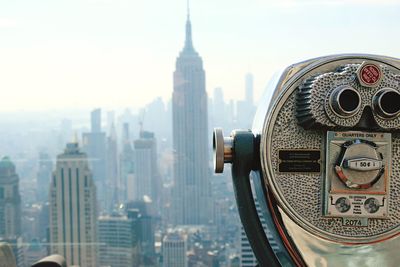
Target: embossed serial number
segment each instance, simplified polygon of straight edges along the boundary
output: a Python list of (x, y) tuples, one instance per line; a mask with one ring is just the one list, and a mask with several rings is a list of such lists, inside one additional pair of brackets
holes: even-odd
[(364, 218), (360, 219), (350, 218), (343, 218), (343, 226), (355, 227), (359, 227), (368, 226), (368, 219)]

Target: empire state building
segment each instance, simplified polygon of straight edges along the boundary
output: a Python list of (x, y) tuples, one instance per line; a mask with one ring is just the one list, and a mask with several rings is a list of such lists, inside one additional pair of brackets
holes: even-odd
[(173, 108), (173, 137), (174, 159), (174, 177), (173, 200), (172, 207), (175, 223), (179, 225), (194, 225), (205, 224), (209, 222), (211, 212), (210, 172), (208, 164), (208, 131), (207, 120), (208, 116), (207, 103), (207, 94), (205, 88), (205, 74), (202, 59), (193, 47), (190, 17), (188, 12), (186, 27), (186, 37), (185, 44), (176, 61), (176, 69), (174, 73)]

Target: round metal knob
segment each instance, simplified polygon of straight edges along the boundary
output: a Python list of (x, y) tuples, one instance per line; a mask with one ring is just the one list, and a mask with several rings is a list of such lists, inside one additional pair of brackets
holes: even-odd
[(233, 138), (229, 137), (225, 137), (223, 136), (223, 132), (221, 128), (215, 128), (213, 132), (213, 141), (214, 163), (214, 169), (215, 173), (222, 173), (224, 168), (224, 163), (230, 163), (232, 162), (233, 154)]

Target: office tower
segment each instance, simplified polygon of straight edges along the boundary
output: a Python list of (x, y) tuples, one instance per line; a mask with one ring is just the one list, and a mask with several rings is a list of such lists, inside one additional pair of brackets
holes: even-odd
[(187, 253), (187, 249), (186, 236), (182, 235), (178, 233), (168, 233), (163, 239), (162, 245), (163, 263), (163, 267), (172, 267), (170, 266), (179, 267), (188, 267)]
[(105, 204), (106, 172), (106, 137), (105, 132), (102, 132), (101, 127), (101, 109), (96, 109), (91, 112), (91, 131), (87, 133), (83, 133), (83, 145), (82, 149), (87, 155), (89, 159), (90, 168), (92, 171), (94, 181), (95, 181), (98, 192), (101, 208), (105, 208)]
[(135, 187), (135, 200), (142, 200), (146, 196), (150, 198), (153, 203), (155, 207), (158, 207), (159, 194), (160, 188), (160, 182), (158, 169), (157, 162), (157, 147), (156, 140), (154, 136), (154, 133), (145, 131), (140, 131), (140, 138), (134, 141), (134, 152), (135, 172), (134, 176), (135, 182), (134, 189)]
[(91, 113), (91, 131), (94, 132), (101, 132), (101, 109), (97, 108), (99, 109), (94, 109)]
[[(242, 226), (241, 225), (240, 247), (240, 267), (254, 267), (259, 266), (256, 264), (258, 264), (247, 237)], [(275, 252), (279, 251), (279, 247), (275, 241), (272, 237), (270, 233), (267, 229), (266, 223), (264, 218), (263, 217), (261, 212), (261, 208), (256, 198), (255, 201), (256, 209), (257, 211), (261, 222), (268, 239), (270, 243), (272, 248)]]
[(96, 206), (96, 189), (89, 166), (86, 154), (80, 151), (79, 146), (77, 142), (67, 143), (64, 153), (57, 156), (56, 168), (53, 174), (50, 187), (50, 231), (51, 253), (63, 255), (66, 258), (68, 266), (72, 265), (76, 265), (88, 267), (96, 267), (96, 221), (97, 217)]
[[(120, 166), (119, 164), (120, 169), (119, 173), (120, 177), (119, 188), (119, 194), (121, 198), (120, 201), (125, 203), (128, 199), (130, 200), (134, 200), (134, 191), (135, 187), (134, 182), (134, 154), (131, 142), (129, 127), (129, 123), (124, 123), (123, 126), (122, 149), (120, 156)], [(128, 197), (129, 194), (129, 199)]]
[(18, 238), (21, 234), (21, 200), (19, 190), (19, 178), (16, 172), (15, 166), (9, 157), (3, 157), (0, 163), (0, 238)]
[(111, 136), (112, 128), (115, 127), (115, 111), (111, 110), (113, 111), (109, 111), (105, 114), (107, 115), (106, 126), (107, 134)]
[(37, 185), (36, 189), (37, 199), (39, 201), (44, 202), (48, 200), (48, 185), (50, 181), (52, 175), (53, 167), (53, 163), (50, 157), (47, 153), (41, 152), (39, 155), (39, 165), (37, 175)]
[(139, 228), (139, 212), (134, 213), (130, 213), (129, 216), (125, 215), (105, 216), (100, 216), (98, 220), (98, 233), (100, 246), (99, 249), (99, 266), (128, 267), (138, 266), (140, 247), (138, 240)]
[(139, 214), (138, 225), (139, 229), (138, 234), (138, 238), (140, 245), (141, 249), (141, 253), (143, 257), (149, 260), (154, 259), (155, 251), (155, 234), (156, 218), (154, 214), (153, 207), (152, 203), (147, 202), (143, 201), (134, 201), (126, 203), (126, 210), (129, 217), (136, 212), (140, 213)]
[(119, 183), (118, 168), (118, 163), (117, 140), (117, 136), (116, 131), (113, 122), (110, 129), (110, 134), (107, 138), (106, 168), (107, 173), (106, 178), (106, 210), (111, 213), (113, 207), (119, 203), (118, 184)]
[(249, 129), (253, 126), (252, 125), (253, 118), (255, 114), (256, 108), (253, 102), (253, 75), (249, 73), (245, 77), (245, 99), (243, 100), (237, 101), (237, 105), (236, 120), (237, 122), (236, 127), (240, 128)]
[(176, 69), (174, 73), (174, 87), (172, 100), (173, 114), (173, 133), (174, 167), (173, 212), (174, 212), (175, 224), (191, 225), (207, 224), (210, 220), (211, 199), (210, 188), (210, 174), (208, 156), (208, 116), (207, 103), (208, 99), (205, 87), (205, 74), (201, 57), (195, 50), (192, 43), (192, 35), (190, 18), (188, 13), (186, 25), (186, 38), (184, 47), (176, 61)]
[(155, 133), (159, 140), (171, 137), (171, 127), (172, 125), (170, 119), (172, 118), (168, 116), (166, 107), (161, 97), (157, 97), (150, 103), (146, 107), (146, 111), (145, 118), (143, 124), (145, 129)]

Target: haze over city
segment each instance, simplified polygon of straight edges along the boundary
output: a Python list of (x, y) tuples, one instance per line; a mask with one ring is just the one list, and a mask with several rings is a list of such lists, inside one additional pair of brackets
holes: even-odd
[[(0, 111), (92, 108), (100, 106), (106, 108), (142, 107), (159, 95), (166, 101), (171, 98), (172, 74), (175, 59), (184, 40), (184, 22), (186, 18), (186, 1), (144, 1), (110, 0), (58, 1), (43, 0), (37, 1), (22, 0), (18, 1), (1, 1), (0, 6), (0, 85), (3, 99), (7, 99), (0, 107)], [(334, 53), (359, 52), (399, 56), (400, 37), (396, 34), (400, 4), (396, 1), (344, 1), (338, 0), (320, 1), (262, 1), (258, 0), (242, 1), (191, 1), (191, 16), (193, 23), (195, 48), (201, 51), (207, 73), (205, 86), (210, 96), (215, 87), (222, 86), (228, 98), (238, 99), (243, 98), (243, 79), (236, 79), (251, 71), (255, 77), (255, 99), (259, 98), (268, 80), (275, 71), (284, 66), (303, 59)]]
[[(9, 249), (13, 267), (28, 267), (45, 256), (61, 254), (69, 266), (94, 267), (256, 267), (258, 263), (240, 220), (237, 205), (238, 186), (234, 189), (230, 163), (240, 162), (249, 175), (247, 194), (251, 195), (250, 182), (259, 179), (259, 190), (265, 180), (257, 157), (265, 157), (257, 147), (268, 139), (256, 132), (242, 131), (225, 138), (219, 129), (219, 164), (226, 168), (224, 173), (213, 173), (212, 138), (213, 127), (223, 127), (225, 135), (235, 129), (251, 129), (257, 105), (268, 82), (275, 72), (298, 61), (337, 53), (366, 53), (400, 57), (400, 37), (398, 33), (400, 2), (389, 0), (329, 0), (321, 2), (310, 0), (250, 0), (190, 1), (86, 0), (0, 1), (0, 88), (2, 101), (0, 107), (0, 266), (3, 249)], [(303, 177), (315, 179), (312, 188), (318, 188), (324, 165), (324, 136), (310, 106), (316, 78), (328, 74), (339, 76), (347, 71), (348, 76), (334, 84), (334, 90), (320, 96), (316, 110), (347, 115), (339, 100), (345, 90), (356, 99), (351, 104), (361, 103), (360, 93), (344, 83), (361, 81), (364, 60), (351, 64), (352, 57), (345, 64), (329, 68), (330, 73), (316, 72), (286, 88), (294, 89), (283, 112), (277, 115), (276, 132), (270, 138), (278, 137), (284, 149), (266, 149), (276, 152), (274, 168), (297, 177), (305, 185)], [(239, 202), (240, 211), (252, 210), (258, 222), (257, 227), (269, 241), (271, 251), (286, 260), (286, 246), (267, 224), (265, 200), (258, 195), (249, 209)], [(385, 88), (365, 100), (354, 109), (362, 116), (361, 106), (373, 109), (388, 117), (379, 106), (385, 94), (390, 107), (400, 94), (391, 88)], [(392, 86), (400, 76), (371, 63), (367, 70), (378, 83), (390, 75)], [(373, 158), (362, 157), (359, 164), (376, 164), (380, 178), (386, 162), (380, 161), (372, 141), (365, 141)], [(296, 195), (293, 202), (312, 198), (320, 205), (319, 194), (306, 189), (308, 196)], [(249, 147), (237, 145), (235, 137), (243, 135)], [(330, 208), (346, 208), (346, 201), (336, 201)], [(363, 128), (376, 120), (365, 118)], [(298, 193), (293, 186), (284, 192)], [(291, 185), (286, 179), (282, 184)]]

